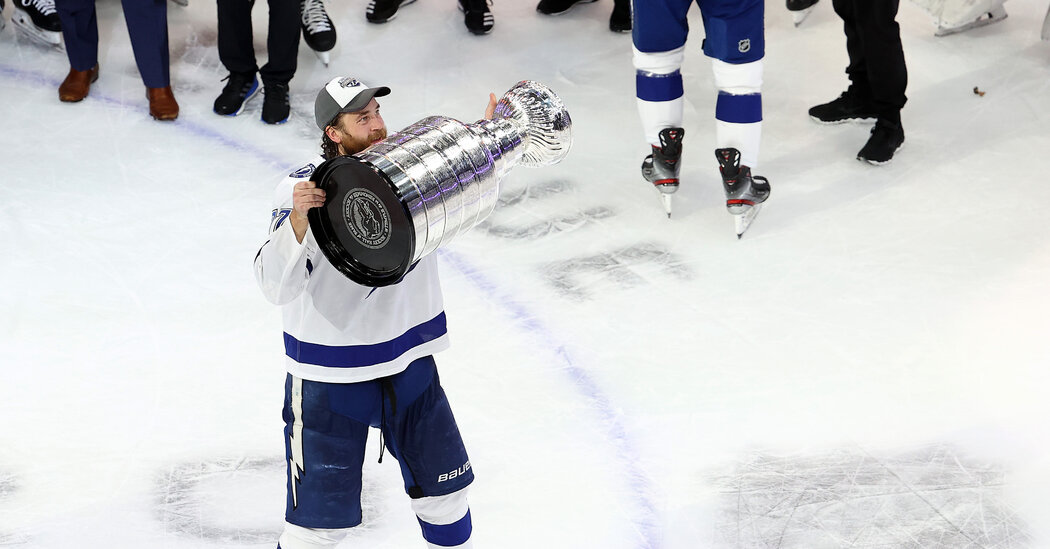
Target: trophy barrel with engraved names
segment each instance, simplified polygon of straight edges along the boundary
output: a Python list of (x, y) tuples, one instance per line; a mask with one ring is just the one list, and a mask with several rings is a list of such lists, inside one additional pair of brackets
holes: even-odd
[(311, 231), (328, 261), (350, 279), (365, 286), (385, 286), (398, 282), (417, 261), (483, 221), (496, 206), (502, 178), (515, 166), (538, 167), (557, 163), (567, 155), (572, 143), (571, 120), (560, 98), (544, 84), (522, 80), (499, 99), (493, 119), (470, 124), (439, 116), (429, 117), (411, 125), (358, 154), (330, 159), (315, 169), (313, 179), (326, 194), (325, 206), (308, 210)]

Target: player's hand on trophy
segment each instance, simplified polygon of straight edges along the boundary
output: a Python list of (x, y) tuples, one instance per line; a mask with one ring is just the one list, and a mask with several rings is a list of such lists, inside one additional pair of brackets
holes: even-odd
[(494, 116), (497, 103), (497, 99), (494, 93), (490, 93), (489, 99), (489, 103), (486, 109), (484, 119), (488, 120), (492, 120)]
[(308, 227), (308, 220), (307, 213), (309, 209), (323, 206), (325, 201), (325, 192), (317, 187), (316, 183), (312, 181), (304, 181), (296, 184), (293, 188), (293, 210), (290, 216), (292, 227), (298, 241), (301, 243)]

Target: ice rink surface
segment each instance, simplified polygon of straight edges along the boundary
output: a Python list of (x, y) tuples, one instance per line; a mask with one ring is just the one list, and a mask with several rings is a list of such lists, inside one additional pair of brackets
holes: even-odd
[[(772, 181), (772, 197), (743, 240), (735, 237), (712, 155), (714, 94), (697, 12), (685, 67), (687, 99), (683, 180), (670, 221), (637, 169), (646, 149), (635, 109), (630, 37), (607, 31), (611, 0), (601, 0), (554, 19), (537, 15), (533, 0), (496, 0), (494, 33), (481, 38), (467, 34), (453, 0), (420, 0), (383, 26), (365, 23), (363, 0), (329, 2), (340, 36), (328, 69), (301, 45), (289, 123), (274, 128), (259, 122), (261, 98), (235, 119), (210, 112), (226, 73), (217, 58), (214, 3), (203, 0), (169, 8), (172, 80), (182, 111), (174, 124), (150, 120), (118, 1), (99, 1), (101, 77), (81, 104), (60, 104), (55, 91), (69, 68), (65, 55), (18, 38), (10, 25), (0, 35), (0, 442), (0, 546), (42, 548), (273, 548), (283, 520), (284, 475), (281, 410), (284, 373), (279, 310), (263, 300), (250, 265), (268, 230), (273, 185), (318, 149), (311, 108), (317, 88), (335, 75), (349, 75), (394, 89), (381, 105), (391, 132), (435, 113), (470, 122), (482, 116), (488, 92), (501, 93), (523, 78), (545, 82), (560, 94), (575, 120), (575, 148), (560, 166), (510, 173), (497, 209), (485, 223), (439, 252), (453, 348), (436, 357), (477, 475), (471, 499), (478, 548), (1050, 548), (1050, 375), (1050, 234), (1045, 216), (1050, 190), (1050, 43), (1038, 41), (1045, 1), (1011, 0), (1006, 22), (938, 39), (928, 15), (904, 1), (899, 14), (910, 79), (903, 119), (908, 141), (891, 165), (876, 168), (854, 160), (869, 127), (814, 125), (805, 109), (835, 97), (847, 86), (842, 25), (826, 1), (796, 30), (781, 2), (768, 5), (762, 174)], [(398, 549), (423, 546), (394, 462), (377, 463), (377, 437), (371, 438), (365, 474), (365, 522), (343, 546)], [(265, 60), (265, 1), (255, 8), (257, 53)]]

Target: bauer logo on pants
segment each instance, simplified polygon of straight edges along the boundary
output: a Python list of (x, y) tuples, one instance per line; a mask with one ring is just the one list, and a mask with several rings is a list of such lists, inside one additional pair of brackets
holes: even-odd
[(366, 189), (356, 189), (346, 194), (343, 203), (343, 209), (344, 221), (349, 231), (360, 244), (371, 249), (378, 249), (383, 247), (390, 238), (392, 230), (390, 215), (376, 194)]
[(751, 47), (750, 39), (743, 39), (738, 42), (738, 51), (741, 53), (745, 53), (749, 51)]
[(471, 469), (471, 465), (468, 459), (462, 466), (455, 470), (445, 473), (441, 474), (438, 479), (439, 483), (454, 479), (465, 474), (465, 473)]

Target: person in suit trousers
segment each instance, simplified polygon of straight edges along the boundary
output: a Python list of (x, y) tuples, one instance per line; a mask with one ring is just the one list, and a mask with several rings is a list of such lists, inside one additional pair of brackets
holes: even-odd
[[(170, 86), (167, 17), (167, 0), (122, 0), (122, 5), (137, 66), (144, 83), (151, 116), (158, 120), (173, 120), (178, 116), (179, 108)], [(61, 20), (67, 55), (71, 66), (69, 73), (59, 88), (59, 99), (65, 102), (79, 102), (88, 95), (91, 84), (98, 79), (99, 72), (98, 55), (98, 33), (95, 0), (56, 0), (56, 9)]]

